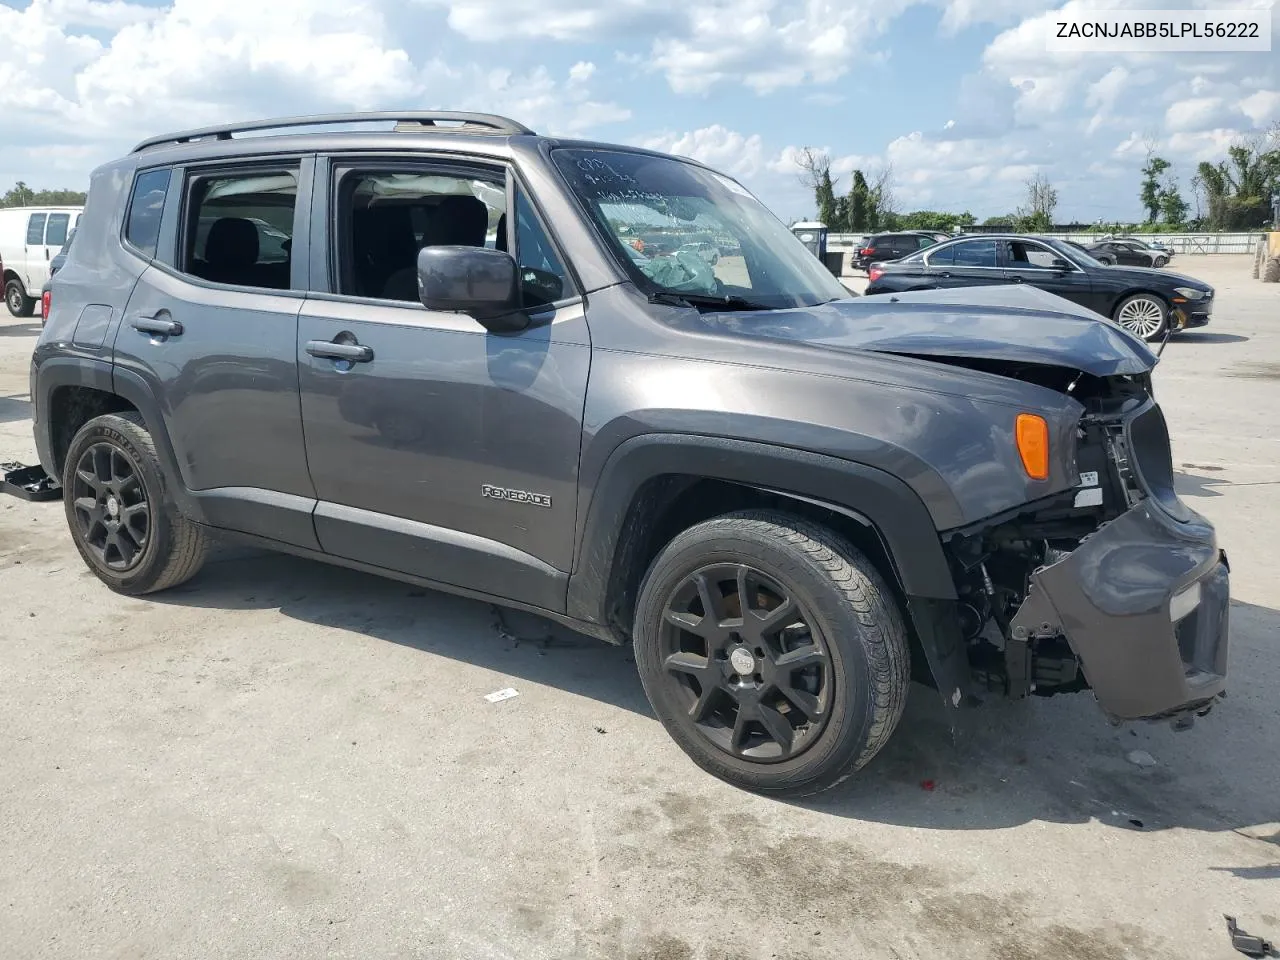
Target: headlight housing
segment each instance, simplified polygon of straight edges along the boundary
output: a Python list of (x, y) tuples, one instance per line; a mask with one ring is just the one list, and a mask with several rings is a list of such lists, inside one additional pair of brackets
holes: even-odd
[(1200, 300), (1207, 295), (1204, 291), (1186, 287), (1178, 287), (1173, 291), (1178, 295), (1190, 301)]

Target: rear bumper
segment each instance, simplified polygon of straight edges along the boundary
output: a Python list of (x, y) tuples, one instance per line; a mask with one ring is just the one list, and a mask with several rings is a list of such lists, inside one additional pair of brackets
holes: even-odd
[(1228, 649), (1229, 567), (1208, 521), (1189, 510), (1185, 523), (1173, 518), (1151, 497), (1097, 531), (1066, 557), (1032, 575), (1030, 592), (1010, 625), (1015, 638), (1065, 636), (1103, 710), (1114, 718), (1128, 720), (1169, 718), (1203, 710), (1225, 691)]

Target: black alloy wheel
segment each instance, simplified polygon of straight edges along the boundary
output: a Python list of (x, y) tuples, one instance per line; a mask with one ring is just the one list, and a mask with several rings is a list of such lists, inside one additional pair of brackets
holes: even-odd
[(823, 730), (829, 715), (833, 683), (832, 662), (825, 642), (806, 608), (773, 577), (745, 563), (707, 565), (690, 575), (671, 593), (663, 613), (660, 644), (667, 681), (677, 686), (695, 727), (712, 745), (733, 756), (760, 762), (786, 761), (806, 750)]
[(82, 541), (105, 567), (115, 572), (126, 572), (139, 564), (148, 545), (151, 532), (151, 510), (138, 466), (123, 448), (108, 441), (101, 441), (88, 447), (81, 455), (75, 469), (72, 494), (74, 511)]

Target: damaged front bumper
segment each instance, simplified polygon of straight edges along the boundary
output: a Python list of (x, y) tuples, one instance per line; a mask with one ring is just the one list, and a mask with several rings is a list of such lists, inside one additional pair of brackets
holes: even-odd
[(1212, 524), (1183, 506), (1176, 519), (1154, 498), (1147, 498), (1088, 536), (1076, 549), (1032, 573), (1029, 593), (1010, 623), (1011, 641), (1015, 646), (1064, 636), (1104, 712), (1118, 720), (1175, 719), (1207, 710), (1225, 690), (1228, 648), (1229, 570), (1225, 554), (1218, 549)]

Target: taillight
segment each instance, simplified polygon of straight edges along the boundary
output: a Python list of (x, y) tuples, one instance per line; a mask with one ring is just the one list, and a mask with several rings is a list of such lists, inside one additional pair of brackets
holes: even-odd
[(868, 275), (869, 282), (874, 282), (884, 275), (885, 271), (881, 268), (873, 266), (874, 267), (869, 268)]
[(875, 252), (875, 247), (865, 247), (861, 249), (860, 254), (865, 257), (873, 256)]
[(51, 305), (51, 290), (46, 290), (42, 292), (41, 305), (41, 315), (42, 321), (46, 321), (49, 316)]

